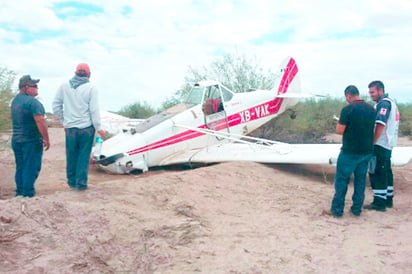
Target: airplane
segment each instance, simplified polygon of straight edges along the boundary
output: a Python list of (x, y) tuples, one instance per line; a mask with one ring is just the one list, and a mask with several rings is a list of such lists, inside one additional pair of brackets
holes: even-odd
[[(281, 64), (279, 68), (279, 76), (275, 80), (275, 84), (273, 90), (254, 90), (249, 92), (235, 93), (217, 81), (205, 80), (194, 84), (193, 88), (184, 102), (142, 121), (132, 127), (126, 128), (116, 135), (104, 141), (98, 153), (92, 152), (92, 161), (98, 168), (110, 173), (129, 174), (145, 172), (154, 167), (168, 166), (181, 164), (190, 165), (216, 163), (230, 161), (251, 161), (263, 163), (316, 164), (335, 164), (342, 144), (291, 144), (247, 136), (248, 134), (282, 113), (293, 109), (300, 99), (309, 96), (301, 93), (299, 72), (296, 62), (293, 58), (287, 57)], [(412, 147), (397, 147), (393, 150), (392, 161), (394, 165), (404, 165), (412, 160)]]
[(102, 128), (104, 131), (112, 135), (115, 135), (119, 133), (123, 129), (127, 127), (133, 127), (142, 122), (145, 119), (136, 119), (130, 118), (104, 110), (100, 110), (100, 116)]

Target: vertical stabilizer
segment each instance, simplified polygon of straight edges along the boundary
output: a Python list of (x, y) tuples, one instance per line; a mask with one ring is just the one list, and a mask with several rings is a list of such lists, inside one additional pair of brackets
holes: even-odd
[(279, 68), (281, 76), (275, 84), (274, 88), (272, 89), (276, 95), (286, 98), (287, 97), (286, 93), (291, 94), (295, 94), (295, 96), (291, 95), (291, 96), (296, 97), (297, 94), (302, 92), (301, 91), (298, 67), (295, 60), (291, 57), (287, 57), (281, 64)]
[(292, 57), (287, 57), (281, 64), (279, 69), (281, 74), (275, 83), (274, 87), (272, 90), (275, 96), (274, 101), (274, 105), (276, 105), (280, 113), (288, 109), (292, 109), (299, 101), (302, 96), (299, 75), (299, 71), (296, 62)]

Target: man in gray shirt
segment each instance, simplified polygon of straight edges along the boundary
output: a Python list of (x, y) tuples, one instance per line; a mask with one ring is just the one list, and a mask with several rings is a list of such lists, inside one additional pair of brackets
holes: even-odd
[(106, 138), (104, 131), (101, 128), (97, 89), (88, 81), (91, 75), (89, 66), (85, 63), (81, 63), (76, 67), (75, 76), (60, 86), (52, 104), (54, 115), (63, 125), (65, 129), (66, 141), (66, 170), (68, 183), (71, 188), (77, 190), (83, 190), (87, 189), (87, 185), (90, 156), (94, 139), (95, 131), (104, 139)]

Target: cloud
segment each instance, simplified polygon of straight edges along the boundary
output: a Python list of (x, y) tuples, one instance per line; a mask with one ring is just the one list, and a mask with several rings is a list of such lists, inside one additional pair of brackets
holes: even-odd
[(323, 92), (339, 96), (348, 84), (357, 84), (362, 93), (371, 80), (382, 79), (389, 91), (395, 91), (399, 101), (411, 101), (408, 90), (411, 83), (412, 59), (408, 46), (412, 41), (411, 7), (407, 1), (396, 0), (328, 2), (319, 0), (307, 2), (297, 1), (191, 1), (187, 0), (165, 1), (128, 0), (106, 1), (88, 0), (76, 1), (46, 0), (35, 1), (18, 0), (5, 2), (0, 12), (0, 64), (15, 71), (20, 75), (29, 74), (42, 79), (39, 92), (47, 110), (51, 110), (51, 102), (58, 86), (72, 76), (78, 62), (88, 62), (92, 70), (92, 80), (99, 89), (102, 109), (116, 111), (128, 104), (138, 101), (144, 101), (156, 106), (182, 86), (187, 68), (206, 66), (222, 53), (237, 53), (257, 57), (264, 68), (276, 68), (286, 55), (295, 57), (300, 68), (303, 89), (308, 92)]

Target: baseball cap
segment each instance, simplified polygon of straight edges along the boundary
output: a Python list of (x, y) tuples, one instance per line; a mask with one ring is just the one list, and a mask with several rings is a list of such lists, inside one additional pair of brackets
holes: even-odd
[(41, 80), (39, 79), (32, 79), (30, 75), (25, 75), (21, 77), (19, 81), (19, 89), (24, 88), (22, 87), (33, 85), (37, 85), (37, 83)]
[(81, 63), (77, 65), (75, 73), (78, 74), (90, 74), (90, 69), (88, 64), (84, 63)]

